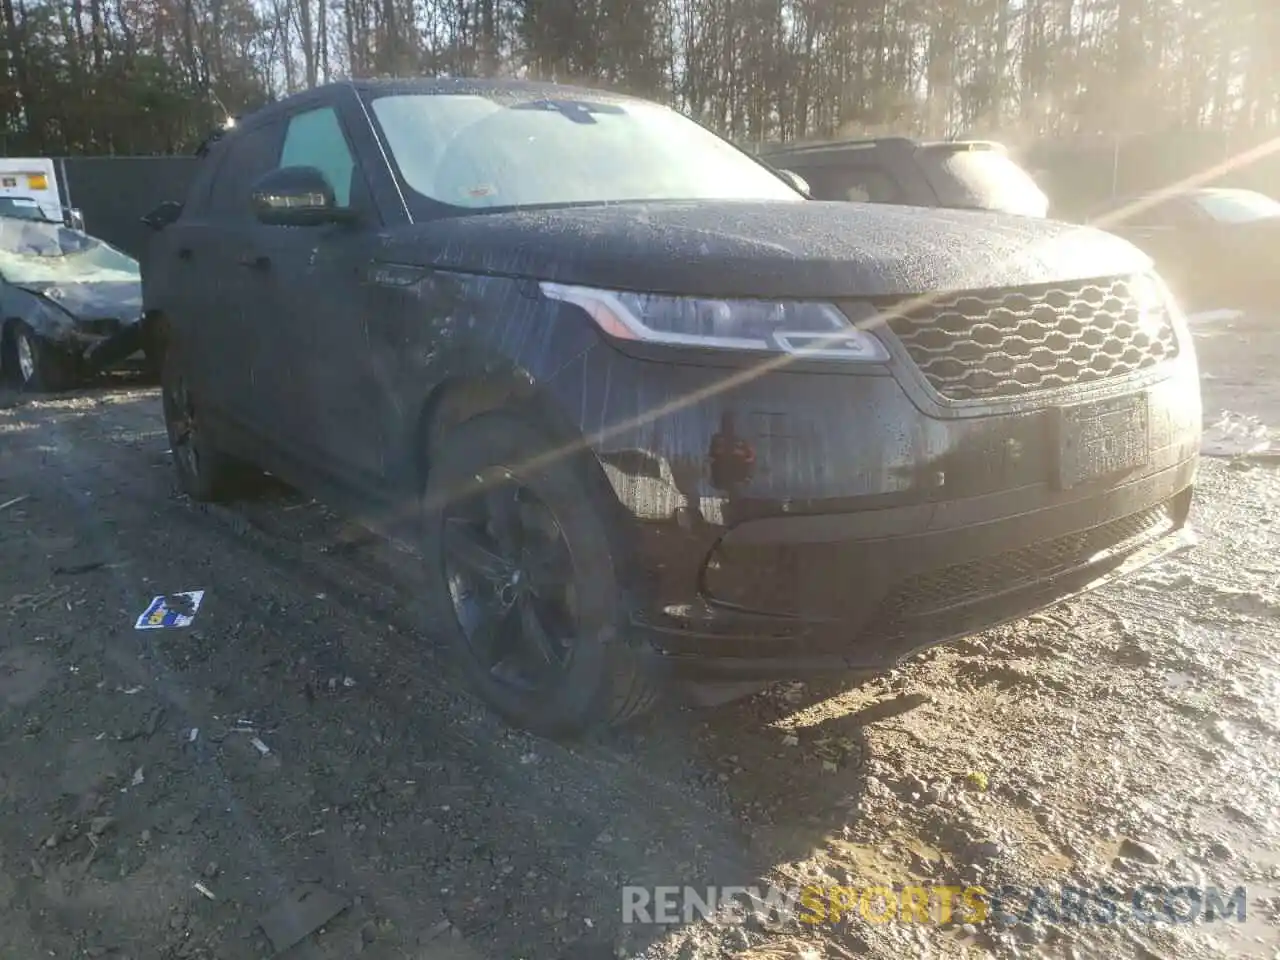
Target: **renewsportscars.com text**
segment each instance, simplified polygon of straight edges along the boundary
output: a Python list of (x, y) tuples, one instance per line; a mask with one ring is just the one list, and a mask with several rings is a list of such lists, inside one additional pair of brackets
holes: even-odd
[(1002, 925), (1027, 924), (1040, 920), (1068, 924), (1182, 924), (1247, 919), (1247, 891), (1242, 885), (1234, 888), (1146, 885), (1125, 889), (1105, 884), (1094, 887), (1056, 886), (831, 886), (755, 887), (627, 886), (622, 891), (622, 922), (667, 925), (714, 919), (723, 923), (743, 922), (749, 917), (770, 925), (812, 925), (852, 922), (961, 923)]

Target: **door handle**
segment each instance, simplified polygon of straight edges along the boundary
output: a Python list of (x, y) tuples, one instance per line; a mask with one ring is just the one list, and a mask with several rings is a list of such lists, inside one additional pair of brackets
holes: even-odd
[(177, 255), (180, 260), (189, 261), (193, 259), (193, 252), (191, 248), (187, 247), (182, 247), (177, 250)]
[(269, 268), (271, 263), (270, 258), (265, 255), (259, 254), (243, 254), (237, 259), (240, 265), (250, 269), (261, 270), (265, 270)]

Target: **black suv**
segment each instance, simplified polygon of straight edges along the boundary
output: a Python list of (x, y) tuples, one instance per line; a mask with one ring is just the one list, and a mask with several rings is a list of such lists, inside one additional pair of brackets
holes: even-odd
[(919, 142), (905, 137), (851, 140), (805, 145), (792, 144), (761, 149), (761, 157), (773, 166), (793, 171), (808, 182), (813, 199), (873, 202), (919, 206), (976, 209), (1038, 217), (1047, 216), (1049, 200), (1030, 175), (1013, 160), (1002, 145), (986, 141)]
[(723, 682), (888, 667), (917, 649), (1033, 611), (1181, 544), (1195, 478), (1201, 417), (1195, 358), (1182, 316), (1142, 254), (1123, 240), (1087, 228), (968, 212), (808, 201), (775, 172), (676, 112), (644, 101), (556, 85), (465, 80), (357, 81), (319, 88), (263, 108), (210, 147), (184, 205), (158, 221), (144, 272), (144, 309), (167, 330), (162, 399), (179, 481), (193, 498), (230, 496), (245, 473), (261, 467), (335, 505), (418, 554), (461, 667), (489, 703), (514, 722), (557, 736), (628, 717), (651, 703), (665, 673)]

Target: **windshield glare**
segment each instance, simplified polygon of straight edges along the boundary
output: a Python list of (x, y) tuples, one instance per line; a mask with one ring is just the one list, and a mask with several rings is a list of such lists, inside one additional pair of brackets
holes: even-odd
[(514, 207), (649, 200), (727, 199), (804, 201), (802, 196), (760, 164), (692, 121), (665, 107), (633, 101), (521, 99), (503, 96), (407, 94), (374, 98), (371, 106), (404, 181), (415, 192), (428, 199), (464, 208)]
[(1196, 203), (1215, 220), (1227, 223), (1245, 223), (1280, 216), (1280, 203), (1270, 197), (1253, 191), (1224, 189), (1205, 192), (1196, 196)]
[(1043, 218), (1048, 213), (1048, 199), (1029, 174), (1000, 150), (994, 149), (927, 151), (923, 167), (943, 206), (970, 207)]
[(21, 284), (44, 283), (139, 282), (140, 276), (138, 262), (104, 243), (85, 234), (57, 225), (32, 221), (0, 220), (0, 274), (7, 282)]

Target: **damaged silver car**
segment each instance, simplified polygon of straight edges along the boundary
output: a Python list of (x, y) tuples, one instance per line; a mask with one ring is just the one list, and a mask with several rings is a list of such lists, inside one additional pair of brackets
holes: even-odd
[(137, 261), (100, 240), (60, 224), (0, 216), (0, 358), (0, 375), (27, 390), (54, 391), (67, 389), (95, 373), (128, 361), (147, 367), (142, 328), (140, 273)]

